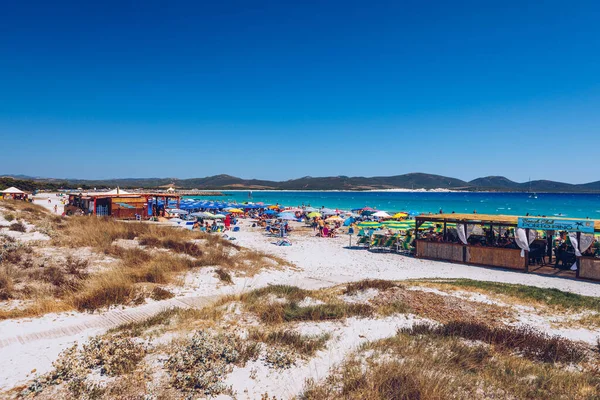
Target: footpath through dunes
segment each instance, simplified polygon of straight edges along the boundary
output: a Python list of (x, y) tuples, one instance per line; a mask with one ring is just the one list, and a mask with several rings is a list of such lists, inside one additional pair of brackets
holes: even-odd
[(7, 389), (32, 377), (32, 371), (39, 372), (44, 372), (50, 369), (52, 363), (61, 351), (77, 342), (83, 342), (93, 336), (104, 333), (110, 329), (124, 324), (143, 321), (165, 310), (173, 308), (193, 308), (200, 309), (212, 303), (217, 297), (205, 296), (182, 297), (159, 301), (131, 308), (115, 309), (97, 314), (90, 314), (74, 313), (57, 321), (57, 315), (47, 315), (36, 319), (8, 320), (0, 322), (0, 358), (2, 365), (0, 376), (0, 389)]

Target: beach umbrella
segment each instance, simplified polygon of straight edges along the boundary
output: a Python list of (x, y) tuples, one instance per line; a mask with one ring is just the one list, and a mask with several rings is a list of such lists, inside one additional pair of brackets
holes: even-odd
[(272, 210), (266, 210), (264, 213), (264, 214), (269, 215), (273, 215), (277, 214), (277, 212)]
[(401, 219), (406, 218), (408, 217), (408, 213), (402, 212), (398, 212), (392, 216), (392, 218), (397, 219)]
[(244, 211), (240, 209), (235, 208), (231, 208), (227, 210), (231, 213), (243, 213)]
[(355, 223), (355, 218), (351, 217), (349, 218), (348, 218), (344, 221), (343, 225), (346, 226), (350, 226), (354, 221)]
[(297, 220), (297, 218), (294, 214), (288, 213), (282, 213), (278, 215), (278, 218), (282, 220)]
[(319, 209), (317, 209), (313, 207), (307, 207), (303, 210), (306, 212), (314, 212), (318, 210)]
[(392, 217), (387, 212), (383, 211), (380, 211), (373, 213), (372, 216), (380, 218), (387, 218)]
[(167, 212), (170, 214), (188, 214), (188, 212), (184, 210), (180, 209), (167, 209)]
[(221, 214), (218, 214), (214, 215), (214, 218), (217, 219), (222, 219), (226, 217), (225, 215)]
[(378, 228), (382, 226), (382, 224), (377, 222), (371, 221), (369, 221), (359, 222), (358, 226), (362, 228)]
[(310, 218), (320, 217), (322, 216), (321, 213), (315, 211), (310, 213), (307, 216)]
[(279, 209), (279, 206), (273, 205), (269, 206), (268, 205), (268, 209), (275, 210)]
[(299, 208), (292, 208), (290, 209), (286, 209), (282, 210), (282, 212), (289, 213), (303, 212), (305, 211)]
[(213, 214), (206, 212), (197, 212), (190, 214), (190, 215), (194, 217), (205, 218), (209, 218), (213, 216)]
[(344, 219), (336, 215), (334, 216), (329, 217), (325, 220), (328, 222), (339, 222), (344, 221)]

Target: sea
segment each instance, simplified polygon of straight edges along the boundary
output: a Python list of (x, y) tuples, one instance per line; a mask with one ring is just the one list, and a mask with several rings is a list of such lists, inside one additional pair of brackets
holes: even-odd
[(224, 196), (204, 196), (197, 199), (225, 200), (239, 203), (248, 201), (289, 206), (311, 206), (317, 208), (323, 207), (344, 210), (350, 210), (367, 206), (389, 212), (404, 211), (418, 213), (436, 213), (442, 212), (471, 213), (489, 214), (557, 216), (571, 218), (583, 218), (600, 219), (600, 194), (544, 193), (538, 193), (536, 199), (528, 193), (472, 192), (434, 192), (430, 191), (414, 192), (374, 191), (255, 191), (251, 193), (247, 191), (224, 191)]

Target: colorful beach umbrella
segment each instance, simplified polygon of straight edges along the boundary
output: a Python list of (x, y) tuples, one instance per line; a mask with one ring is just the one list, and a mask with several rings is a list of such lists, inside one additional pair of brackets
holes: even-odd
[(378, 228), (384, 225), (380, 223), (372, 221), (365, 221), (359, 223), (358, 226), (362, 228)]
[(397, 219), (403, 219), (408, 217), (408, 213), (402, 212), (398, 212), (392, 216), (392, 218)]
[(315, 211), (310, 213), (307, 216), (310, 218), (321, 217), (321, 213)]
[(344, 221), (344, 219), (336, 215), (334, 216), (329, 217), (325, 220), (328, 222), (340, 222)]
[(234, 208), (232, 208), (227, 210), (231, 213), (243, 213), (244, 211), (240, 209)]

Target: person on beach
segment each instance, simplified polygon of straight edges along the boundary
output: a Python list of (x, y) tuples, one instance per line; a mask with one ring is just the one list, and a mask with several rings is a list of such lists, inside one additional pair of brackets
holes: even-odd
[(57, 205), (54, 205), (54, 213), (58, 213)]

